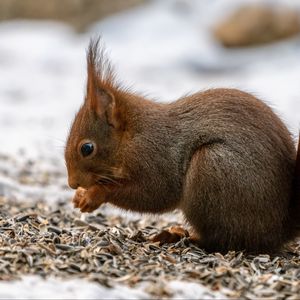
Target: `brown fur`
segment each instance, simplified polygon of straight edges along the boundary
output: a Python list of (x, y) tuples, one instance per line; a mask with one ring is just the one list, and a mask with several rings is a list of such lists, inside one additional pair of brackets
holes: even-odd
[[(155, 103), (121, 88), (116, 82), (110, 65), (105, 61), (103, 52), (99, 53), (98, 41), (91, 42), (88, 53), (88, 76), (86, 100), (75, 118), (68, 140), (65, 154), (70, 186), (74, 188), (82, 187), (77, 192), (73, 203), (83, 211), (93, 211), (104, 202), (108, 202), (124, 209), (141, 212), (160, 213), (180, 208), (189, 222), (201, 238), (200, 244), (209, 251), (245, 250), (259, 252), (272, 252), (280, 249), (283, 244), (295, 237), (297, 224), (299, 226), (299, 200), (300, 157), (299, 151), (295, 176), (296, 151), (292, 138), (286, 127), (268, 106), (250, 94), (234, 89), (213, 89), (186, 97), (168, 104)], [(93, 141), (97, 146), (97, 150), (91, 158), (82, 158), (79, 152), (79, 146), (82, 140)]]

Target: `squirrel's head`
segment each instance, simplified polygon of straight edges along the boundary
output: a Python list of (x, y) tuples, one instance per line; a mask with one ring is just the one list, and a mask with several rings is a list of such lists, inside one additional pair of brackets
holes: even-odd
[(96, 184), (110, 184), (114, 182), (114, 178), (118, 178), (120, 171), (116, 166), (117, 160), (117, 151), (124, 131), (124, 127), (120, 115), (120, 109), (117, 98), (114, 92), (114, 77), (109, 63), (104, 58), (103, 51), (98, 51), (99, 40), (91, 41), (87, 55), (87, 68), (88, 72), (87, 87), (87, 91), (84, 103), (77, 114), (72, 125), (70, 133), (67, 141), (65, 153), (65, 159), (68, 172), (68, 178), (69, 186), (75, 189), (79, 187), (88, 188)]

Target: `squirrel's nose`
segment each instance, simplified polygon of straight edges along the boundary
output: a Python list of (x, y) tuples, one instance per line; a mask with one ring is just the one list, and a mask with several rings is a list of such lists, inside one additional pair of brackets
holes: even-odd
[(77, 189), (79, 187), (79, 183), (75, 180), (69, 177), (68, 182), (69, 186), (73, 189)]

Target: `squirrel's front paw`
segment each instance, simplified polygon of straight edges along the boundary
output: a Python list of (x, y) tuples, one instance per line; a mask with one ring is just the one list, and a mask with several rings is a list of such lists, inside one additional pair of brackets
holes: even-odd
[(84, 198), (84, 194), (88, 191), (80, 187), (78, 188), (77, 188), (76, 192), (72, 200), (73, 203), (75, 208), (79, 208), (80, 206), (79, 207), (80, 201)]
[(91, 212), (97, 209), (100, 205), (99, 201), (97, 201), (94, 199), (93, 198), (93, 193), (89, 190), (84, 189), (82, 188), (78, 188), (73, 199), (73, 203), (75, 208), (79, 208), (81, 212)]

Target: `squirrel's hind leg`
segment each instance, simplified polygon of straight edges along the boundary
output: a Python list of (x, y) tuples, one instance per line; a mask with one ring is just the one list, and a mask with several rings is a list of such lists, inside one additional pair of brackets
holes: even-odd
[(187, 171), (184, 185), (183, 196), (181, 203), (181, 207), (186, 219), (200, 238), (196, 240), (196, 245), (210, 252), (222, 252), (228, 250), (229, 245), (238, 248), (242, 247), (246, 244), (242, 239), (237, 242), (231, 238), (236, 239), (238, 235), (243, 236), (239, 230), (241, 227), (236, 224), (241, 210), (238, 204), (236, 184), (234, 179), (235, 174), (232, 174), (232, 166), (227, 165), (226, 156), (226, 149), (222, 149), (222, 145), (214, 144), (204, 146), (195, 152), (191, 160)]
[(184, 214), (186, 219), (193, 228), (201, 237), (200, 245), (209, 252), (226, 252), (230, 250), (245, 250), (249, 252), (270, 252), (275, 251), (282, 245), (283, 235), (283, 223), (282, 218), (277, 216), (284, 216), (283, 208), (286, 196), (280, 191), (278, 192), (277, 182), (280, 183), (277, 174), (265, 181), (267, 172), (259, 167), (262, 163), (263, 157), (253, 155), (249, 158), (242, 150), (238, 155), (226, 145), (217, 143), (204, 146), (195, 152), (191, 159), (186, 175), (183, 191), (183, 196), (180, 207)]

